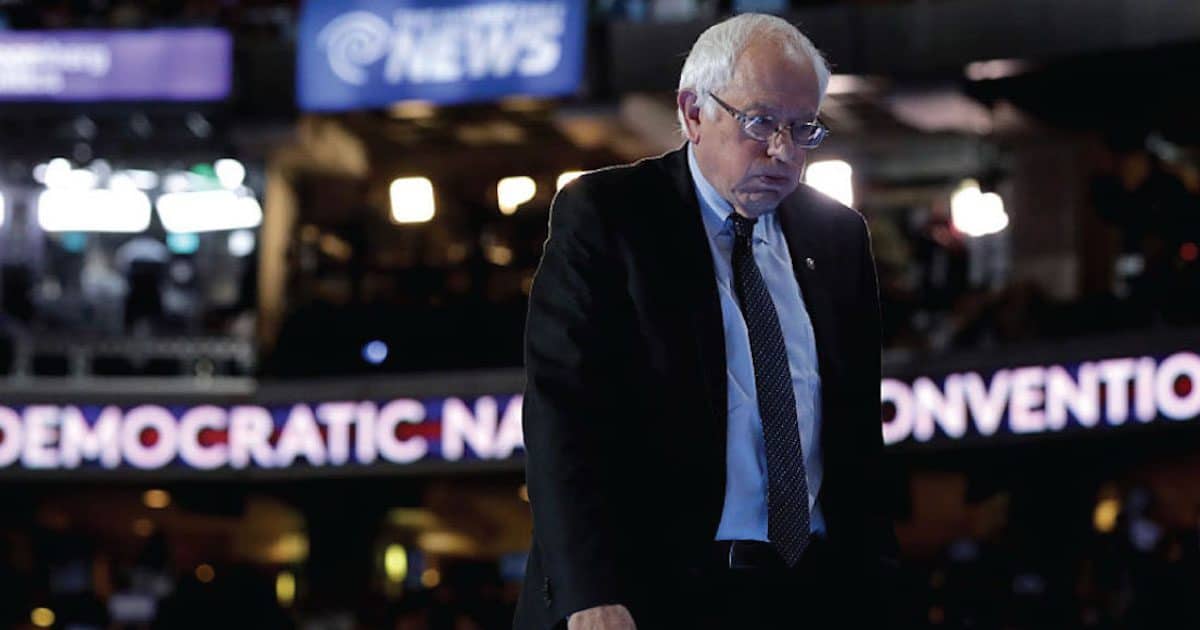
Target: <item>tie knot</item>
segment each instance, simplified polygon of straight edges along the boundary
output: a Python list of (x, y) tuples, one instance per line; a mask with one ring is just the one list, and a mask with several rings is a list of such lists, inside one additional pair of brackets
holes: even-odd
[(733, 229), (736, 239), (750, 242), (757, 219), (748, 218), (741, 215), (735, 211), (730, 215), (732, 220)]

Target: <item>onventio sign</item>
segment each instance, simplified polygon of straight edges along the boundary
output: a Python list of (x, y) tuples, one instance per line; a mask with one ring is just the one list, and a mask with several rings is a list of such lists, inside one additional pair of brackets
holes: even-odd
[(1200, 355), (1185, 350), (1165, 357), (1121, 357), (1063, 365), (1032, 365), (997, 370), (988, 377), (976, 372), (951, 373), (939, 381), (923, 376), (909, 382), (887, 378), (880, 383), (884, 412), (883, 436), (886, 444), (917, 443), (985, 438), (1001, 434), (1036, 434), (1076, 430), (1094, 430), (1136, 423), (1194, 421), (1200, 416)]
[(0, 406), (0, 468), (48, 469), (127, 468), (151, 470), (180, 467), (208, 470), (276, 469), (296, 466), (325, 467), (364, 466), (377, 463), (408, 464), (428, 460), (450, 461), (508, 459), (522, 448), (521, 395), (500, 398), (485, 396), (472, 401), (456, 398), (421, 400), (401, 398), (388, 401), (345, 401), (279, 406), (243, 405), (227, 407), (211, 405), (184, 407), (142, 405), (133, 407), (56, 405)]
[(227, 31), (209, 28), (149, 29), (148, 30), (0, 31), (0, 100), (49, 102), (58, 101), (90, 102), (136, 100), (165, 101), (204, 101), (225, 99), (230, 92), (232, 65), (232, 38)]
[(382, 106), (406, 99), (445, 103), (493, 100), (514, 95), (553, 96), (574, 93), (580, 81), (583, 61), (585, 20), (583, 0), (354, 0), (314, 0), (306, 3), (298, 27), (297, 95), (300, 107), (310, 110), (342, 110)]

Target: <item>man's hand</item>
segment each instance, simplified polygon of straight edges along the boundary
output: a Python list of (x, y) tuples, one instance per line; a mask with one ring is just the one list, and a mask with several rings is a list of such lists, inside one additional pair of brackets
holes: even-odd
[(617, 604), (613, 605), (603, 605), (582, 610), (570, 615), (568, 621), (568, 630), (636, 630), (636, 625), (629, 610), (623, 605)]

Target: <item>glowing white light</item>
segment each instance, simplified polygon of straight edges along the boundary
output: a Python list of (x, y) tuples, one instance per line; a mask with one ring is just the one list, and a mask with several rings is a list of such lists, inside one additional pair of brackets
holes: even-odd
[(3, 225), (5, 221), (6, 203), (5, 197), (3, 193), (4, 192), (0, 192), (0, 226), (4, 226)]
[(369, 363), (377, 365), (383, 362), (387, 357), (389, 349), (386, 343), (380, 340), (373, 340), (364, 345), (362, 352), (364, 360)]
[(108, 187), (113, 190), (120, 191), (124, 191), (139, 190), (134, 178), (125, 173), (116, 173), (109, 180)]
[(159, 177), (157, 173), (153, 171), (141, 169), (126, 169), (120, 173), (131, 178), (138, 189), (145, 190), (152, 190), (158, 187), (159, 183)]
[(976, 237), (997, 233), (1005, 229), (1010, 221), (1005, 211), (1002, 198), (996, 193), (982, 193), (974, 180), (967, 179), (951, 197), (951, 213), (953, 223), (956, 229), (965, 234)]
[(228, 190), (200, 191), (168, 193), (157, 198), (156, 209), (167, 232), (203, 232), (252, 228), (259, 226), (262, 220), (262, 210), (257, 200), (250, 196), (241, 197)]
[(227, 245), (229, 253), (236, 257), (243, 257), (248, 255), (253, 252), (256, 242), (255, 233), (250, 230), (237, 230), (231, 232), (227, 240)]
[(980, 81), (1000, 79), (1020, 74), (1026, 70), (1027, 64), (1019, 60), (1011, 59), (994, 59), (996, 60), (978, 61), (967, 64), (965, 71), (966, 76), (973, 81)]
[(836, 95), (856, 93), (864, 90), (869, 87), (869, 82), (865, 79), (856, 75), (846, 74), (834, 74), (830, 76), (825, 95)]
[(583, 174), (585, 171), (565, 171), (559, 175), (556, 181), (556, 190), (561, 190), (566, 185)]
[(149, 227), (151, 216), (151, 205), (148, 197), (140, 191), (98, 189), (94, 190), (48, 189), (39, 194), (37, 204), (38, 221), (43, 230), (50, 232), (112, 232), (131, 233), (142, 232)]
[(72, 169), (70, 162), (65, 158), (58, 157), (51, 160), (46, 166), (42, 179), (46, 186), (50, 188), (56, 188), (67, 187)]
[(64, 187), (79, 190), (85, 190), (95, 188), (98, 181), (98, 177), (96, 173), (88, 169), (72, 169), (64, 180)]
[(390, 195), (392, 220), (397, 223), (413, 223), (426, 222), (432, 219), (435, 213), (435, 206), (432, 182), (426, 177), (404, 177), (395, 179), (391, 184), (389, 190)]
[(816, 161), (806, 168), (805, 182), (817, 190), (847, 206), (852, 206), (854, 201), (853, 195), (852, 168), (847, 162), (840, 160)]
[(163, 182), (163, 188), (165, 192), (170, 193), (184, 192), (190, 189), (190, 181), (186, 173), (178, 172), (167, 174)]
[(214, 164), (214, 170), (217, 177), (223, 187), (230, 190), (236, 190), (241, 186), (245, 179), (246, 171), (242, 163), (235, 159), (227, 158), (217, 160)]
[(536, 184), (532, 178), (525, 176), (504, 177), (497, 183), (497, 194), (500, 211), (506, 215), (514, 214), (520, 205), (532, 199), (536, 193)]

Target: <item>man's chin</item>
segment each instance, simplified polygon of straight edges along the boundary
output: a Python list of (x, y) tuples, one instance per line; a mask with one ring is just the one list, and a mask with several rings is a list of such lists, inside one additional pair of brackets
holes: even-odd
[(764, 190), (746, 191), (740, 197), (742, 207), (749, 211), (760, 213), (772, 210), (776, 207), (784, 195), (779, 190), (773, 189), (766, 189)]

